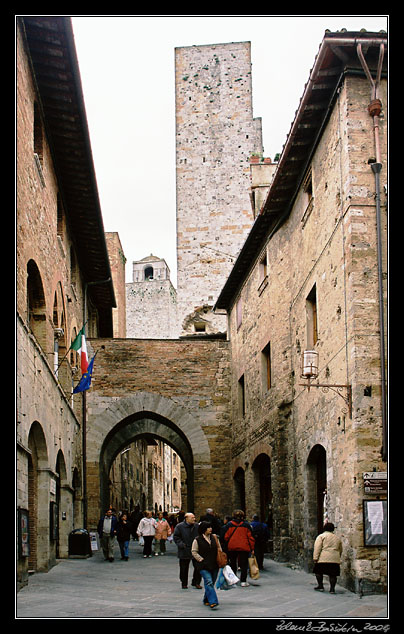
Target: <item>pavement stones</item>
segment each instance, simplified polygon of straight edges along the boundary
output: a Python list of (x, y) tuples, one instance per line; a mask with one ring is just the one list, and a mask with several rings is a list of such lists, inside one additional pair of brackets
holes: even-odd
[[(220, 605), (213, 610), (203, 605), (202, 600), (204, 591), (189, 587), (186, 591), (181, 588), (176, 546), (168, 543), (166, 555), (143, 559), (141, 546), (136, 542), (130, 541), (129, 561), (121, 561), (117, 544), (114, 562), (104, 561), (102, 552), (96, 551), (90, 558), (72, 558), (60, 560), (48, 573), (37, 573), (30, 576), (28, 584), (16, 594), (16, 619), (273, 619), (277, 631), (301, 629), (302, 623), (319, 619), (328, 623), (331, 628), (316, 631), (363, 631), (365, 622), (383, 632), (389, 631), (387, 595), (372, 595), (360, 597), (337, 584), (335, 596), (329, 593), (327, 580), (324, 593), (314, 591), (315, 577), (289, 565), (266, 558), (259, 580), (248, 579), (250, 586), (242, 589), (239, 585), (227, 591), (217, 591)], [(348, 622), (358, 626), (354, 629), (337, 629)]]

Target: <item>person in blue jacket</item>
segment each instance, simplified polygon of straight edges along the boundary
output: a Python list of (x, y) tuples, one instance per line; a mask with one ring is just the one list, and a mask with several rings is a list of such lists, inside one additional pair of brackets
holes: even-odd
[(97, 529), (100, 539), (101, 545), (105, 559), (111, 562), (114, 561), (114, 547), (118, 521), (111, 508), (108, 508), (104, 515), (99, 521)]
[(254, 514), (253, 519), (250, 523), (252, 529), (252, 533), (255, 540), (255, 554), (257, 561), (258, 566), (260, 570), (264, 570), (263, 564), (266, 545), (269, 538), (269, 530), (267, 524), (259, 521), (259, 516)]

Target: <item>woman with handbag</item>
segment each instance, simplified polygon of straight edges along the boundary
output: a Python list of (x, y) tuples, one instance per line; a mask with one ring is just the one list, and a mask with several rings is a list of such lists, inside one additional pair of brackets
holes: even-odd
[(243, 510), (236, 510), (233, 514), (233, 519), (228, 523), (224, 538), (227, 543), (228, 550), (229, 564), (236, 575), (238, 563), (240, 567), (240, 585), (245, 588), (249, 585), (247, 581), (248, 565), (249, 552), (254, 553), (255, 541), (252, 535), (251, 527), (244, 519), (245, 516)]
[(220, 544), (216, 536), (212, 534), (212, 525), (208, 522), (202, 521), (199, 525), (198, 530), (199, 536), (193, 541), (192, 548), (192, 555), (196, 562), (197, 567), (204, 581), (205, 591), (203, 599), (203, 603), (213, 609), (219, 604), (215, 588), (215, 583), (219, 572), (218, 555), (218, 551), (220, 548)]

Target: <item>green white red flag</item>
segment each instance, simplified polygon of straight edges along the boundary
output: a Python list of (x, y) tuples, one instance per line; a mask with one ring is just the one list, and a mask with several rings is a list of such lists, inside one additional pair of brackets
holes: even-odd
[(80, 354), (81, 364), (81, 371), (82, 375), (87, 371), (88, 365), (88, 358), (86, 342), (84, 331), (84, 325), (82, 329), (79, 333), (76, 338), (71, 345), (71, 349), (75, 350)]

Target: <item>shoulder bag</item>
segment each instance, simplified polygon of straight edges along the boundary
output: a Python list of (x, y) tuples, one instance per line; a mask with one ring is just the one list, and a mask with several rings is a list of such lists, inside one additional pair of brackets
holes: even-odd
[(223, 568), (228, 562), (226, 553), (222, 550), (219, 539), (218, 539), (216, 535), (215, 534), (215, 538), (217, 543), (217, 563), (219, 567), (219, 568)]

